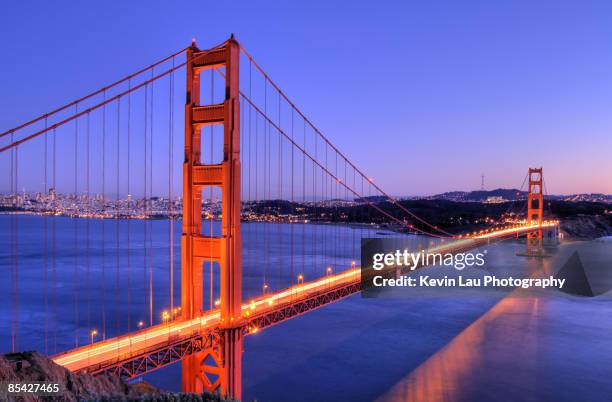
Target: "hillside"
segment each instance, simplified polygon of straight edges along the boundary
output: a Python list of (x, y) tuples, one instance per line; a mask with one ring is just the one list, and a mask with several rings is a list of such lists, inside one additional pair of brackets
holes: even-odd
[(82, 373), (73, 373), (37, 352), (25, 352), (0, 355), (0, 382), (16, 382), (20, 383), (36, 381), (59, 383), (62, 388), (61, 396), (47, 397), (39, 399), (33, 396), (19, 397), (9, 397), (0, 391), (0, 401), (16, 401), (33, 402), (41, 400), (50, 401), (85, 402), (120, 401), (160, 401), (221, 402), (226, 400), (215, 395), (209, 394), (178, 394), (166, 393), (144, 382), (133, 384), (127, 384), (117, 377), (112, 375), (106, 374), (94, 376)]

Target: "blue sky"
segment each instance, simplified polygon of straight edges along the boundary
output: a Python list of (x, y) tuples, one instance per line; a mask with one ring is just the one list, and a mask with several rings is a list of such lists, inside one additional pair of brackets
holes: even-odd
[(0, 17), (0, 44), (2, 55), (0, 131), (99, 87), (189, 44), (193, 36), (203, 48), (224, 41), (232, 32), (283, 89), (333, 141), (388, 192), (399, 195), (431, 194), (444, 191), (479, 189), (481, 172), (485, 174), (486, 188), (519, 187), (529, 166), (543, 166), (548, 189), (550, 193), (612, 192), (612, 4), (605, 2), (450, 1), (418, 2), (260, 1), (170, 2), (166, 1), (46, 2), (7, 2)]

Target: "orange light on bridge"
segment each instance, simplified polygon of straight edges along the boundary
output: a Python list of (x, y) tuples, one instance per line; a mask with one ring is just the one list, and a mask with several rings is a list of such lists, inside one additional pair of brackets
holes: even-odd
[(96, 329), (92, 329), (90, 333), (91, 341), (92, 345), (94, 343), (94, 339), (95, 337), (98, 333), (98, 332)]
[(298, 284), (303, 284), (304, 277), (303, 274), (299, 274), (297, 278), (298, 280)]
[(164, 323), (167, 322), (170, 316), (168, 311), (166, 310), (164, 310), (161, 315), (162, 319), (162, 320)]
[(351, 263), (351, 267), (354, 268), (356, 267), (356, 261), (353, 260)]
[(326, 271), (327, 275), (330, 275), (332, 272), (332, 267), (330, 266), (328, 267), (327, 267)]
[(220, 299), (216, 299), (218, 300), (215, 300), (214, 304), (215, 306), (219, 306), (220, 304)]
[(138, 324), (138, 328), (143, 328), (144, 324), (144, 323), (143, 321), (139, 321)]

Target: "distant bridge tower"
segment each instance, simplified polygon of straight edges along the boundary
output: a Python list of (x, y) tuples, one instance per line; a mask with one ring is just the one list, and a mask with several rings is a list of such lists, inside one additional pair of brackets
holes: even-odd
[[(220, 304), (221, 330), (218, 335), (211, 338), (211, 345), (208, 349), (188, 357), (182, 363), (182, 390), (188, 392), (217, 391), (236, 399), (241, 399), (241, 365), (243, 341), (241, 331), (237, 326), (241, 320), (242, 288), (242, 274), (240, 216), (240, 168), (239, 145), (240, 134), (239, 89), (239, 45), (232, 36), (222, 47), (203, 51), (199, 50), (194, 43), (187, 51), (187, 73), (185, 119), (185, 155), (183, 171), (183, 230), (182, 234), (181, 287), (182, 319), (191, 319), (200, 317), (203, 307), (203, 265), (206, 260), (218, 263), (220, 271)], [(220, 187), (222, 194), (222, 228), (220, 237), (202, 235), (202, 190), (210, 186)], [(225, 66), (225, 98), (221, 104), (200, 105), (200, 77), (202, 70)], [(201, 127), (220, 123), (224, 127), (223, 160), (220, 164), (201, 165)]]
[[(543, 168), (530, 168), (528, 174), (529, 183), (528, 192), (528, 196), (527, 223), (531, 225), (534, 224), (542, 225), (543, 219)], [(542, 229), (536, 230), (538, 231), (528, 233), (527, 238), (527, 254), (541, 254), (542, 250), (542, 240), (543, 234)]]

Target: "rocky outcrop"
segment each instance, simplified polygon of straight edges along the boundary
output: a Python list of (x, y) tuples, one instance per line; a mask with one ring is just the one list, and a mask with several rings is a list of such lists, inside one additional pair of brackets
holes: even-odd
[(586, 239), (593, 239), (612, 235), (612, 215), (608, 214), (606, 215), (579, 215), (571, 217), (566, 217), (561, 220), (561, 229), (567, 238)]
[[(35, 381), (58, 382), (63, 388), (61, 400), (72, 401), (94, 400), (101, 397), (140, 397), (146, 395), (161, 395), (160, 391), (151, 386), (135, 385), (129, 385), (115, 376), (107, 375), (94, 376), (82, 373), (72, 373), (67, 369), (56, 364), (50, 359), (36, 352), (23, 352), (0, 355), (0, 381), (30, 382)], [(35, 397), (24, 397), (23, 401), (36, 401)]]
[[(127, 384), (117, 377), (109, 374), (102, 374), (94, 376), (83, 373), (73, 373), (44, 356), (36, 352), (24, 352), (0, 355), (0, 382), (5, 381), (22, 383), (26, 382), (41, 381), (59, 383), (62, 388), (61, 396), (55, 397), (40, 397), (30, 396), (14, 398), (15, 401), (33, 402), (38, 401), (98, 402), (145, 401), (168, 401), (179, 402), (184, 401), (203, 402), (222, 402), (226, 400), (217, 395), (207, 394), (178, 394), (166, 393), (144, 382), (133, 384)], [(7, 397), (0, 391), (0, 400), (4, 401)]]

